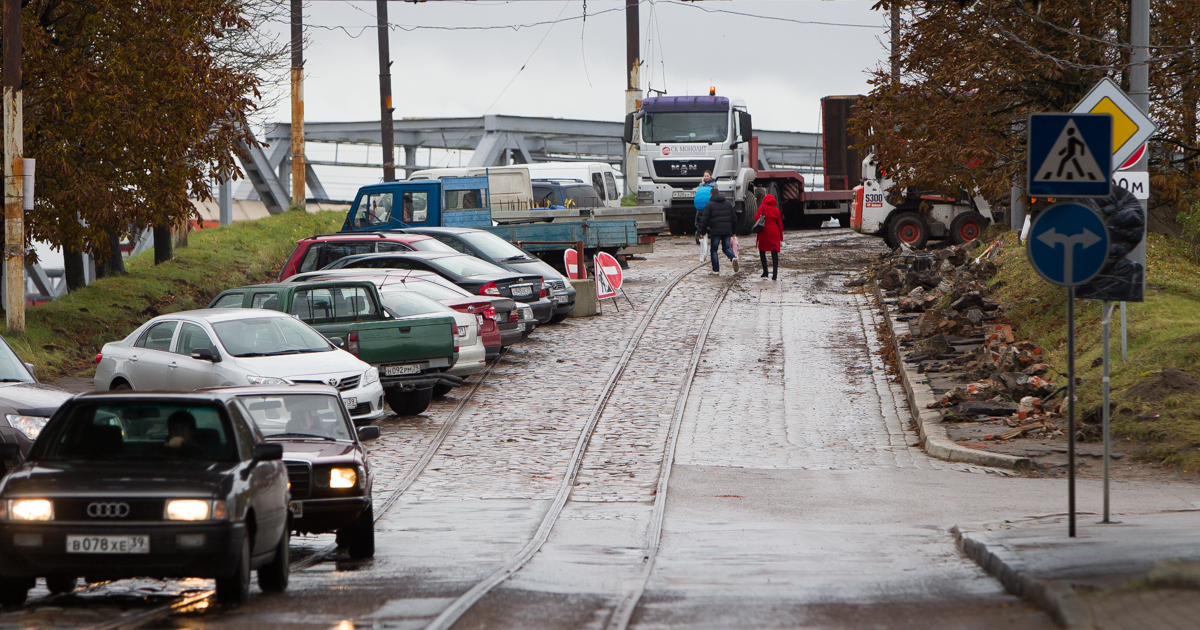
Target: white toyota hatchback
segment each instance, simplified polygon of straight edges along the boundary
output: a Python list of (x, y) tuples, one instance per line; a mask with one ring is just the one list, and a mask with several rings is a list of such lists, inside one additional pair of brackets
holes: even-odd
[(147, 322), (121, 341), (105, 344), (97, 358), (94, 391), (129, 389), (140, 391), (189, 391), (202, 388), (253, 385), (327, 384), (338, 389), (356, 425), (368, 422), (384, 415), (383, 391), (377, 369), (335, 346), (319, 332), (289, 314), (261, 309), (204, 309), (159, 316)]

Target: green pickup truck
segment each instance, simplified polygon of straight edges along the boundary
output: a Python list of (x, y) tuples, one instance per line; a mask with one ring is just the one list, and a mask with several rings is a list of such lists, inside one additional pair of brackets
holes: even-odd
[(327, 281), (325, 282), (264, 284), (225, 290), (209, 304), (207, 308), (262, 308), (289, 313), (321, 332), (335, 344), (378, 369), (388, 405), (399, 415), (415, 415), (424, 412), (430, 403), (436, 385), (456, 387), (462, 384), (461, 378), (443, 373), (454, 365), (458, 355), (457, 338), (458, 332), (453, 315), (416, 315), (394, 314), (383, 308), (375, 285), (369, 282)]

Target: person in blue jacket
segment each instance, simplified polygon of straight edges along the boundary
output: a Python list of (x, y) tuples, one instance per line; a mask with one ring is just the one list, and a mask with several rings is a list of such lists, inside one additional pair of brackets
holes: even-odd
[[(702, 181), (697, 188), (693, 199), (695, 208), (697, 212), (696, 223), (698, 224), (700, 214), (711, 199), (712, 193), (715, 187), (715, 181), (712, 176), (711, 171), (706, 170), (703, 174)], [(696, 239), (698, 245), (700, 241), (700, 235), (697, 230)]]

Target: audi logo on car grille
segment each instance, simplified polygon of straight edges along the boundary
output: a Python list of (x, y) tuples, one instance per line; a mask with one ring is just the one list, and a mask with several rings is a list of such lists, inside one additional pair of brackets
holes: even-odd
[(94, 518), (123, 518), (129, 515), (130, 511), (130, 507), (127, 503), (121, 502), (94, 502), (87, 506), (87, 515)]

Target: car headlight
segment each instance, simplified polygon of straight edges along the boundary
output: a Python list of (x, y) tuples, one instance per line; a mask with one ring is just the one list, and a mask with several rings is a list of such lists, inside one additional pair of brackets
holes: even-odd
[(24, 435), (31, 440), (35, 440), (47, 423), (49, 418), (38, 416), (32, 416), (13, 414), (6, 414), (6, 419), (11, 427), (18, 429)]
[(191, 499), (181, 499), (179, 500), (171, 500), (166, 503), (164, 514), (165, 520), (190, 521), (200, 521), (209, 519), (210, 507), (209, 501), (205, 500)]
[(330, 472), (330, 488), (345, 489), (355, 487), (357, 482), (357, 471), (353, 468), (332, 468)]
[(379, 378), (379, 372), (377, 368), (372, 367), (363, 373), (363, 376), (361, 382), (363, 385), (367, 385), (378, 382)]
[(282, 378), (270, 377), (248, 376), (247, 379), (250, 385), (293, 385), (290, 381)]
[(53, 507), (51, 501), (43, 499), (19, 499), (12, 502), (9, 512), (13, 520), (32, 521), (46, 521), (53, 520)]

